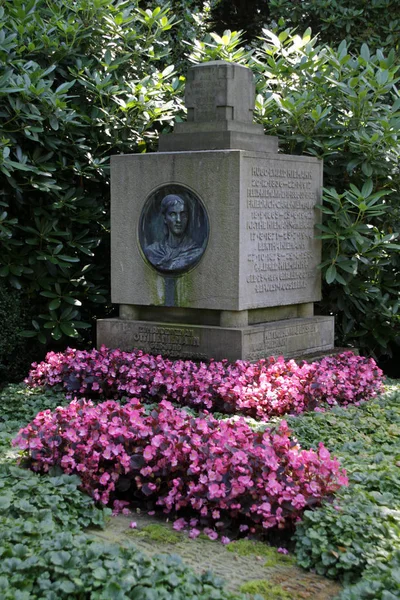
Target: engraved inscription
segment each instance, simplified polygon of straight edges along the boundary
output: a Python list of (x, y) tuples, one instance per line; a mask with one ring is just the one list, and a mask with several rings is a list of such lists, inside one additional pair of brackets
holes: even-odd
[(274, 329), (265, 329), (262, 335), (254, 336), (249, 345), (248, 350), (248, 360), (255, 360), (270, 355), (283, 355), (287, 356), (306, 347), (311, 350), (315, 345), (315, 336), (319, 331), (318, 325), (311, 323), (304, 323), (296, 325), (291, 325)]
[(246, 228), (248, 239), (248, 267), (247, 284), (256, 295), (282, 291), (307, 289), (315, 272), (313, 248), (315, 214), (314, 209), (317, 199), (312, 170), (304, 168), (283, 168), (251, 166), (246, 208), (247, 215)]
[(194, 109), (194, 121), (203, 121), (214, 120), (216, 115), (217, 97), (218, 88), (215, 81), (216, 71), (213, 69), (196, 69), (193, 78), (189, 77), (187, 82), (185, 102), (188, 108)]
[(216, 111), (216, 91), (210, 87), (210, 85), (201, 80), (192, 83), (192, 93), (196, 98), (196, 121), (201, 120), (205, 121), (214, 119)]
[(139, 326), (133, 336), (134, 345), (138, 347), (144, 348), (149, 352), (154, 354), (163, 353), (170, 356), (182, 354), (201, 359), (206, 358), (206, 356), (197, 352), (200, 345), (200, 339), (195, 330), (191, 328), (181, 327), (142, 326)]

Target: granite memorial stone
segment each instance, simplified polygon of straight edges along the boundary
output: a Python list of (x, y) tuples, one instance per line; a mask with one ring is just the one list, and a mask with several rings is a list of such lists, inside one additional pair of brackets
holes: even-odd
[(315, 158), (279, 154), (277, 138), (265, 137), (262, 126), (253, 123), (254, 83), (251, 71), (242, 66), (215, 60), (189, 69), (186, 90), (187, 122), (176, 124), (173, 134), (161, 136), (158, 153), (113, 156), (111, 163), (111, 274), (112, 301), (120, 305), (120, 318), (98, 321), (98, 344), (126, 349), (141, 348), (146, 351), (184, 358), (248, 359), (254, 360), (273, 354), (289, 357), (333, 349), (334, 318), (313, 316), (313, 303), (321, 298), (320, 263), (320, 241), (315, 239), (315, 225), (321, 216), (315, 206), (321, 202), (322, 162)]

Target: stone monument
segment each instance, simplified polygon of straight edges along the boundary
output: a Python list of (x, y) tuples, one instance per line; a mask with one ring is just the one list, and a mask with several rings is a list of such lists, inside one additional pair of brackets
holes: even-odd
[(278, 154), (278, 138), (266, 136), (262, 126), (253, 123), (255, 87), (251, 71), (245, 67), (220, 60), (194, 66), (189, 70), (186, 87), (187, 122), (176, 124), (173, 133), (160, 136), (158, 153), (113, 156), (111, 162), (111, 278), (112, 302), (120, 305), (120, 318), (98, 320), (97, 343), (126, 350), (140, 348), (147, 352), (182, 358), (201, 359), (256, 360), (270, 355), (292, 357), (332, 350), (334, 341), (334, 317), (313, 316), (313, 303), (320, 299), (320, 242), (315, 239), (315, 224), (320, 217), (315, 205), (321, 202), (322, 162), (310, 157)]

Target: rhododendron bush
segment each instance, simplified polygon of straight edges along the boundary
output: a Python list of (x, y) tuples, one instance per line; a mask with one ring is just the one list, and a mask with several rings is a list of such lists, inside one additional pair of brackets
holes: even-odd
[(184, 527), (189, 513), (192, 538), (200, 532), (196, 527), (208, 526), (210, 535), (216, 537), (228, 518), (259, 531), (275, 527), (287, 527), (297, 520), (305, 508), (317, 504), (347, 482), (346, 474), (321, 443), (317, 452), (302, 450), (292, 437), (285, 421), (275, 428), (268, 428), (263, 432), (254, 432), (243, 419), (219, 421), (211, 415), (193, 417), (163, 399), (148, 415), (138, 399), (131, 399), (125, 406), (111, 400), (95, 405), (91, 401), (75, 400), (65, 407), (40, 412), (30, 424), (21, 430), (13, 443), (26, 451), (35, 471), (46, 472), (53, 466), (59, 465), (66, 473), (79, 473), (83, 489), (104, 505), (114, 500), (123, 492), (124, 498), (152, 501), (167, 513), (181, 514), (176, 527)]
[(347, 352), (312, 363), (297, 364), (294, 360), (285, 361), (283, 357), (261, 360), (254, 363), (240, 361), (230, 364), (226, 361), (211, 361), (207, 364), (180, 360), (173, 361), (162, 357), (145, 354), (141, 351), (124, 352), (103, 347), (99, 350), (83, 351), (68, 349), (63, 353), (49, 352), (45, 361), (33, 367), (26, 381), (30, 386), (60, 386), (71, 395), (99, 400), (138, 397), (143, 401), (160, 401), (165, 399), (185, 405), (226, 413), (239, 413), (266, 420), (270, 417), (290, 413), (295, 414), (326, 405), (356, 403), (375, 396), (382, 386), (382, 372), (373, 360)]

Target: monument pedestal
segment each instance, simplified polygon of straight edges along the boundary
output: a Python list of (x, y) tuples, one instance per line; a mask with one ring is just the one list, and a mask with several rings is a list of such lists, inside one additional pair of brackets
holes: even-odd
[(315, 316), (313, 317), (282, 320), (243, 327), (230, 327), (195, 325), (121, 319), (104, 319), (98, 321), (97, 344), (128, 351), (138, 348), (150, 354), (161, 354), (173, 358), (204, 360), (211, 358), (218, 360), (226, 359), (234, 361), (239, 359), (253, 361), (263, 358), (282, 355), (286, 358), (296, 357), (323, 351), (328, 351), (333, 348), (333, 317)]
[(98, 320), (98, 344), (128, 350), (140, 348), (147, 352), (182, 358), (203, 359), (255, 360), (272, 355), (299, 356), (333, 349), (334, 318), (313, 316), (313, 303), (321, 299), (321, 276), (317, 266), (321, 260), (321, 242), (315, 236), (315, 224), (319, 222), (322, 185), (322, 161), (311, 157), (279, 154), (277, 139), (265, 136), (262, 126), (252, 123), (255, 88), (251, 71), (243, 66), (218, 61), (195, 66), (189, 70), (186, 88), (187, 123), (176, 124), (175, 133), (160, 137), (160, 153), (113, 156), (111, 162), (111, 278), (112, 302), (120, 305), (120, 319)]

